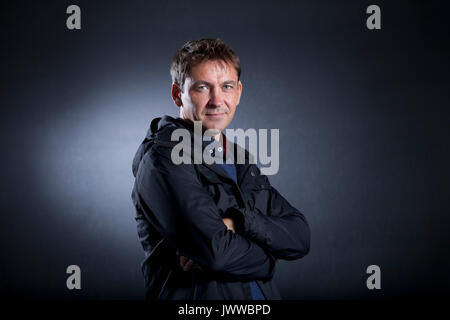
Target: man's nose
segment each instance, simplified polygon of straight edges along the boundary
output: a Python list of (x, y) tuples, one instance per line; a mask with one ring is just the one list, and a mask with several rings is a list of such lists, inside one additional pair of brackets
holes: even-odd
[(220, 88), (214, 87), (210, 92), (210, 96), (209, 105), (212, 106), (222, 106), (223, 104), (223, 94)]

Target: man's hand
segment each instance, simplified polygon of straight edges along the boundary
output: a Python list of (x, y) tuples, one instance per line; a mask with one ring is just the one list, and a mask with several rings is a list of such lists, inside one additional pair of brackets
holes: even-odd
[[(231, 231), (235, 232), (234, 227), (234, 221), (230, 218), (223, 218), (222, 220), (229, 230), (233, 230)], [(275, 259), (275, 263), (279, 262), (278, 261), (278, 259)]]
[(183, 270), (187, 272), (194, 268), (195, 269), (199, 269), (201, 268), (190, 259), (184, 256), (180, 256), (180, 253), (177, 250), (176, 254), (181, 257), (180, 258), (180, 265)]
[[(179, 252), (177, 250), (176, 254), (181, 257), (180, 258), (180, 265), (183, 270), (183, 271), (187, 272), (194, 268), (195, 269), (199, 269), (201, 268), (190, 259), (184, 256), (180, 256)], [(234, 221), (230, 218), (222, 218), (223, 222), (227, 227), (228, 229), (233, 231), (234, 232), (235, 232), (234, 227)]]
[(233, 230), (231, 231), (235, 232), (234, 225), (234, 221), (230, 218), (223, 218), (222, 220), (229, 230)]

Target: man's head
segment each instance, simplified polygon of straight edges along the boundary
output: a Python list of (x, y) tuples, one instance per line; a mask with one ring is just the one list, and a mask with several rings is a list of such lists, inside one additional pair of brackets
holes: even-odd
[(240, 79), (241, 68), (239, 59), (232, 49), (219, 39), (203, 39), (195, 41), (189, 41), (176, 54), (172, 61), (170, 70), (172, 78), (172, 98), (177, 106), (180, 107), (180, 118), (190, 121), (202, 121), (204, 128), (209, 129), (224, 130), (232, 121), (236, 108), (239, 103), (242, 90)]

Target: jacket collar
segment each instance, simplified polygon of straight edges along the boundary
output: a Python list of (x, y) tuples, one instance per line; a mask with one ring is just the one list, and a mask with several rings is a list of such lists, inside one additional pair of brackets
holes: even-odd
[[(171, 140), (172, 133), (175, 129), (182, 128), (189, 129), (191, 136), (191, 147), (193, 147), (194, 135), (194, 125), (178, 117), (174, 118), (165, 114), (163, 117), (156, 118), (152, 120), (151, 124), (146, 136), (146, 139), (152, 139), (157, 143), (170, 147), (177, 145), (180, 142)], [(242, 180), (250, 165), (250, 159), (253, 160), (253, 156), (245, 149), (238, 145), (226, 139), (226, 137), (222, 132), (222, 138), (226, 141), (225, 145), (226, 149), (225, 153), (226, 155), (226, 159), (229, 159), (232, 154), (233, 156), (233, 162), (236, 166), (239, 185)], [(219, 158), (224, 151), (219, 151), (219, 147), (223, 147), (221, 142), (212, 139), (209, 141), (202, 141), (202, 155), (205, 148), (211, 144), (215, 144), (215, 152), (214, 156)], [(203, 163), (202, 164), (221, 176), (232, 180), (221, 167), (218, 163), (209, 164)], [(245, 159), (245, 164), (239, 164), (237, 161), (237, 155), (243, 151)]]

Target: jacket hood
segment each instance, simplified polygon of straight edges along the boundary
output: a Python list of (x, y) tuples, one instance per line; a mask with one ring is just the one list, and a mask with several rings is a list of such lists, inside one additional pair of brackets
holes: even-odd
[(154, 118), (151, 122), (150, 126), (144, 139), (138, 149), (134, 157), (132, 167), (132, 171), (134, 176), (136, 177), (137, 171), (140, 163), (145, 153), (151, 146), (154, 140), (163, 141), (170, 145), (176, 145), (177, 142), (172, 142), (170, 138), (173, 131), (178, 128), (183, 127), (189, 127), (189, 124), (185, 122), (179, 118), (174, 118), (170, 116), (166, 115), (162, 117)]

